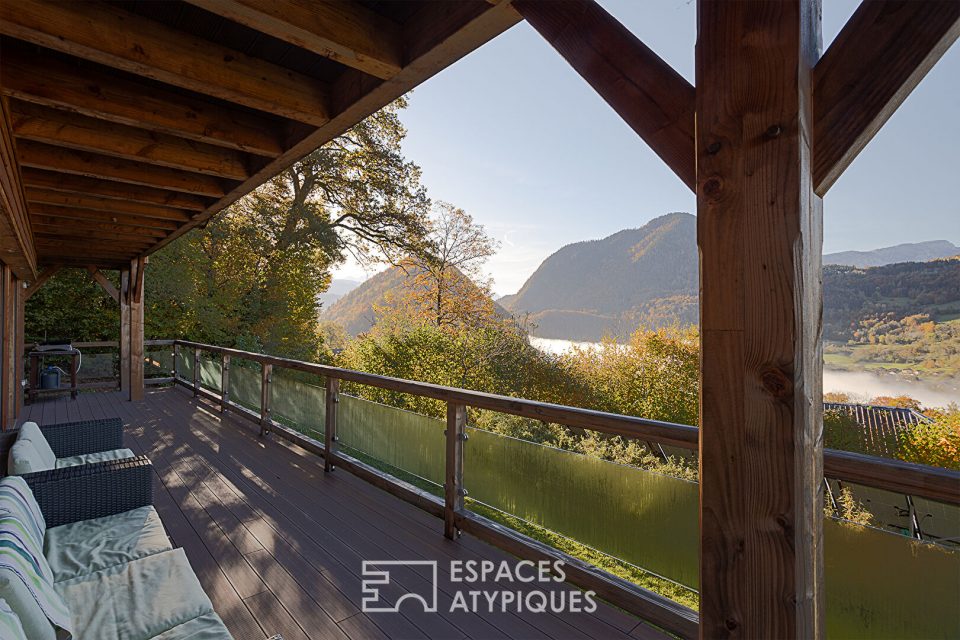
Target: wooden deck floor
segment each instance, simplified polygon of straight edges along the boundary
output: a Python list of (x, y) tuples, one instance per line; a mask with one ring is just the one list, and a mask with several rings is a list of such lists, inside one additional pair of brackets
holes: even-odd
[[(448, 612), (456, 588), (448, 572), (450, 559), (506, 561), (512, 557), (468, 535), (455, 542), (443, 538), (441, 521), (344, 471), (324, 475), (321, 458), (277, 438), (260, 439), (253, 425), (237, 417), (220, 414), (215, 406), (180, 389), (150, 390), (142, 402), (130, 403), (116, 392), (84, 393), (72, 402), (69, 397), (44, 400), (25, 408), (22, 418), (44, 423), (117, 416), (124, 420), (128, 447), (151, 458), (157, 475), (155, 505), (174, 544), (183, 548), (215, 607), (237, 640), (258, 639), (281, 633), (285, 640), (312, 638), (378, 639), (383, 638), (542, 638), (622, 640), (629, 638), (664, 638), (660, 632), (605, 604), (592, 614), (493, 612)], [(415, 603), (405, 603), (400, 613), (362, 613), (362, 560), (438, 560), (439, 613), (422, 613)], [(387, 600), (409, 591), (429, 589), (429, 567), (397, 568)], [(511, 582), (500, 586), (517, 592), (541, 587)]]

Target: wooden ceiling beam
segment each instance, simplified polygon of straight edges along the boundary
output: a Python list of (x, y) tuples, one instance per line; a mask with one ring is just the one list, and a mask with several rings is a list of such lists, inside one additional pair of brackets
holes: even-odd
[(51, 278), (59, 272), (63, 267), (56, 265), (47, 268), (42, 272), (31, 282), (30, 286), (25, 289), (23, 297), (24, 302), (30, 298), (37, 291)]
[(91, 233), (68, 234), (64, 233), (51, 233), (44, 231), (35, 231), (36, 242), (49, 246), (55, 245), (62, 246), (74, 245), (94, 249), (142, 251), (152, 245), (149, 239), (134, 239), (101, 237)]
[(694, 127), (695, 93), (693, 86), (625, 27), (593, 0), (515, 0), (513, 6), (597, 92), (676, 174), (692, 190), (696, 189)]
[(111, 200), (120, 200), (126, 204), (133, 203), (153, 204), (172, 208), (198, 212), (205, 210), (212, 201), (196, 196), (170, 191), (95, 179), (74, 175), (57, 173), (25, 167), (22, 171), (23, 182), (26, 189), (32, 191), (38, 189), (43, 191), (86, 196)]
[(0, 257), (4, 263), (10, 267), (16, 277), (22, 280), (32, 280), (37, 274), (37, 256), (33, 244), (27, 205), (25, 199), (15, 142), (12, 134), (8, 100), (0, 98)]
[(96, 263), (98, 259), (106, 259), (114, 261), (128, 260), (140, 253), (137, 249), (124, 249), (116, 247), (98, 247), (91, 244), (66, 241), (50, 241), (45, 240), (37, 242), (38, 252), (44, 260), (59, 263), (65, 260), (83, 260), (85, 264)]
[(30, 204), (31, 214), (31, 219), (46, 217), (64, 220), (66, 224), (72, 222), (81, 223), (89, 223), (122, 224), (170, 232), (175, 231), (182, 224), (175, 221), (124, 214), (49, 205), (39, 204)]
[(45, 215), (31, 215), (31, 221), (35, 230), (45, 230), (49, 232), (57, 230), (62, 230), (69, 234), (78, 231), (99, 231), (107, 234), (159, 238), (167, 236), (167, 231), (160, 229), (128, 224), (95, 222), (81, 219), (71, 219)]
[(87, 269), (94, 281), (98, 283), (103, 290), (116, 302), (120, 302), (119, 292), (112, 282), (94, 265), (88, 265)]
[(109, 4), (97, 2), (50, 3), (39, 0), (0, 3), (0, 33), (72, 55), (193, 91), (316, 126), (324, 125), (329, 119), (327, 111), (327, 87), (318, 80), (148, 19)]
[(157, 242), (157, 237), (152, 234), (147, 234), (134, 232), (130, 233), (118, 233), (107, 231), (91, 226), (63, 225), (52, 225), (36, 224), (36, 220), (34, 225), (35, 237), (58, 238), (87, 238), (91, 240), (117, 241), (137, 245), (151, 246), (153, 242)]
[(403, 63), (403, 43), (400, 25), (364, 7), (358, 2), (318, 2), (311, 0), (272, 0), (268, 3), (257, 0), (186, 0), (191, 4), (284, 41), (381, 79), (388, 79), (399, 73)]
[(406, 64), (400, 73), (388, 80), (382, 80), (352, 69), (344, 72), (334, 85), (331, 96), (332, 120), (297, 140), (279, 157), (259, 170), (246, 182), (238, 186), (213, 206), (156, 245), (151, 252), (160, 248), (191, 230), (317, 148), (333, 139), (366, 117), (401, 96), (520, 21), (521, 17), (511, 6), (510, 0), (491, 5), (483, 0), (463, 0), (456, 2), (427, 2), (404, 26)]
[(864, 0), (813, 69), (814, 143), (813, 147), (814, 181), (816, 192), (822, 197), (939, 59), (960, 36), (960, 3), (956, 0)]
[(60, 55), (46, 51), (25, 51), (7, 41), (1, 47), (3, 64), (0, 68), (0, 89), (6, 95), (28, 102), (71, 111), (103, 120), (273, 158), (283, 153), (284, 121), (220, 105), (195, 97), (125, 78), (117, 73), (74, 60), (64, 60)]
[(226, 193), (218, 178), (161, 167), (151, 166), (138, 162), (68, 149), (25, 140), (18, 142), (18, 155), (21, 165), (30, 167), (163, 189), (219, 198)]
[[(135, 215), (181, 222), (189, 221), (194, 214), (173, 208), (145, 203), (129, 202), (86, 195), (78, 195), (28, 187), (26, 191), (27, 200), (31, 205), (40, 204), (52, 205), (62, 207), (88, 209), (109, 212), (121, 215)], [(37, 212), (31, 206), (31, 213)]]
[(240, 152), (186, 140), (176, 137), (100, 120), (77, 114), (23, 102), (11, 101), (12, 125), (14, 137), (82, 151), (88, 151), (130, 160), (240, 181), (249, 177), (245, 159)]

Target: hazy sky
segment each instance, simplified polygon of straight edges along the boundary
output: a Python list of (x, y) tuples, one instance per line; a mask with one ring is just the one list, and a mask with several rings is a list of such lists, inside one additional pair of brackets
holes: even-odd
[[(417, 88), (401, 118), (410, 132), (403, 148), (408, 158), (423, 166), (423, 179), (432, 198), (449, 201), (467, 210), (501, 242), (500, 253), (487, 264), (498, 294), (515, 293), (544, 258), (567, 243), (604, 237), (624, 228), (638, 227), (655, 217), (673, 211), (695, 212), (695, 197), (620, 118), (530, 26), (521, 23)], [(960, 170), (960, 44), (947, 53), (824, 198), (825, 252), (869, 249), (905, 242), (944, 239), (960, 244), (960, 200), (956, 196)], [(691, 0), (601, 0), (602, 5), (691, 82), (694, 78), (695, 2)], [(823, 37), (825, 49), (857, 6), (854, 0), (823, 0)], [(337, 277), (365, 278), (357, 265), (343, 265)]]

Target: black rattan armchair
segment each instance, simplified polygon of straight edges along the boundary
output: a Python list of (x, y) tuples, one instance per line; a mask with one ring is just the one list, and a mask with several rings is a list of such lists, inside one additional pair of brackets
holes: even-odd
[(47, 528), (116, 514), (153, 504), (153, 467), (146, 455), (133, 458), (115, 460), (28, 474), (22, 476), (34, 494), (46, 521)]
[[(62, 458), (123, 448), (123, 424), (119, 418), (104, 419), (70, 422), (39, 427), (57, 458)], [(16, 441), (19, 431), (12, 430), (0, 433), (0, 475), (8, 475), (8, 458), (10, 449)]]

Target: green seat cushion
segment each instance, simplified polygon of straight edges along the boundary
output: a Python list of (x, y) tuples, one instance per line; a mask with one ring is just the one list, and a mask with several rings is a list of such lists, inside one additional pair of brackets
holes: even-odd
[(195, 618), (157, 636), (153, 640), (233, 640), (231, 635), (220, 618), (216, 613), (208, 613)]
[(167, 550), (172, 548), (159, 516), (153, 506), (146, 506), (122, 513), (68, 524), (47, 529), (45, 539), (45, 555), (53, 573), (55, 583), (91, 573)]
[(33, 640), (56, 640), (56, 633), (55, 629), (24, 582), (12, 571), (8, 569), (0, 569), (0, 596), (16, 614), (28, 639)]
[(20, 475), (53, 469), (56, 465), (56, 457), (50, 464), (43, 456), (32, 440), (19, 438), (10, 449), (8, 456), (8, 470), (11, 475)]
[(4, 599), (0, 598), (0, 638), (7, 640), (28, 640), (20, 619), (10, 607)]
[(57, 583), (55, 587), (69, 605), (72, 613), (75, 640), (142, 640), (153, 638), (199, 617), (213, 613), (213, 609), (182, 549), (175, 549), (151, 555), (87, 575)]
[(21, 426), (17, 440), (28, 440), (32, 443), (44, 464), (48, 468), (52, 468), (56, 463), (56, 456), (36, 422), (27, 421)]
[(135, 457), (133, 452), (129, 449), (120, 449), (91, 453), (57, 459), (56, 462), (56, 468), (63, 468), (100, 462), (116, 460)]

